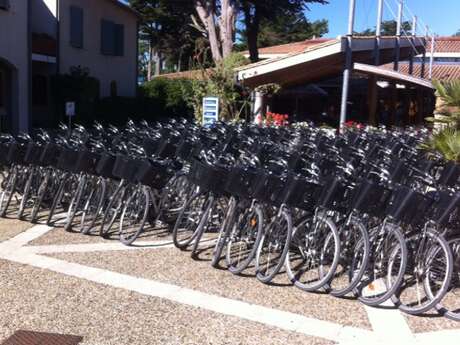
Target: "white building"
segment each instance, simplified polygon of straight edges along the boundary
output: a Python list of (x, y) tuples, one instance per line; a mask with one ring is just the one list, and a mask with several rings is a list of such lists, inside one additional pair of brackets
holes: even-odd
[(97, 78), (100, 83), (100, 97), (108, 97), (115, 88), (119, 96), (135, 96), (137, 84), (137, 44), (138, 14), (130, 8), (117, 0), (0, 0), (0, 130), (26, 131), (33, 125), (47, 126), (54, 122), (51, 115), (56, 110), (50, 95), (50, 79), (52, 75), (69, 73), (71, 67), (80, 66), (89, 70), (91, 76)]

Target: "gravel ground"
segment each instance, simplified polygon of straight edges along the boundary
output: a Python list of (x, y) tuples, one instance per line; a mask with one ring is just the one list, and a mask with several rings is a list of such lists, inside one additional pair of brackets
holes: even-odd
[(109, 287), (47, 271), (0, 260), (0, 342), (19, 329), (71, 334), (84, 336), (84, 340), (80, 345), (104, 345), (201, 344), (265, 344), (269, 345), (302, 344), (315, 344), (320, 345), (333, 344), (332, 342), (291, 332), (284, 331), (256, 323), (174, 303), (169, 301), (142, 295), (121, 289)]
[(371, 328), (364, 308), (355, 300), (338, 299), (325, 294), (306, 293), (290, 285), (285, 274), (281, 274), (274, 285), (265, 285), (249, 274), (245, 277), (233, 275), (225, 270), (212, 269), (208, 261), (191, 260), (190, 253), (172, 249), (140, 250), (133, 252), (122, 252), (62, 253), (50, 254), (50, 256), (95, 267), (107, 269), (118, 272), (169, 283), (217, 295), (299, 314), (314, 318), (367, 329)]
[[(105, 239), (99, 236), (98, 233), (99, 229), (94, 230), (91, 235), (85, 235), (75, 232), (67, 232), (61, 227), (56, 227), (43, 236), (29, 243), (29, 245), (50, 245), (73, 244), (79, 244), (108, 242), (118, 241), (117, 233), (112, 233), (109, 239)], [(147, 228), (145, 233), (139, 237), (139, 241), (146, 241), (171, 239), (170, 233), (163, 227), (159, 227), (155, 229)]]
[(15, 219), (0, 218), (0, 242), (2, 242), (14, 237), (15, 236), (33, 226), (33, 225), (27, 222), (23, 222)]
[(440, 316), (436, 311), (431, 311), (422, 316), (415, 316), (405, 315), (405, 317), (411, 330), (415, 333), (422, 333), (441, 330), (448, 329), (455, 329), (460, 330), (460, 322), (456, 322)]

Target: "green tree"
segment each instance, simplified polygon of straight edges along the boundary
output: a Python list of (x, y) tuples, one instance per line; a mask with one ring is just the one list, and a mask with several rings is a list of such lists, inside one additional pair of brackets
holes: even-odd
[[(262, 20), (259, 31), (258, 40), (258, 46), (259, 48), (295, 42), (322, 36), (328, 32), (328, 20), (319, 20), (311, 22), (307, 19), (303, 12), (293, 14), (289, 13), (279, 16), (273, 20)], [(242, 43), (239, 47), (241, 49), (248, 49), (246, 30), (240, 32)]]
[[(183, 66), (187, 64), (193, 51), (195, 39), (200, 35), (191, 27), (192, 21), (191, 16), (194, 12), (194, 8), (191, 1), (170, 0), (129, 0), (130, 6), (141, 14), (140, 33), (140, 40), (146, 44), (140, 46), (140, 59), (141, 65), (146, 58), (146, 71), (147, 79), (150, 80), (152, 76), (160, 74), (163, 61), (167, 62), (171, 65), (178, 67), (174, 69), (180, 70)], [(155, 64), (155, 71), (152, 69)]]
[(459, 37), (460, 37), (460, 29), (452, 36)]
[[(393, 36), (396, 34), (397, 26), (397, 22), (394, 20), (386, 20), (388, 21), (383, 21), (381, 27), (381, 35), (384, 36)], [(356, 35), (363, 36), (371, 36), (375, 35), (375, 31), (376, 29), (375, 27), (373, 28), (368, 28), (360, 32), (355, 32)], [(411, 30), (411, 23), (407, 21), (403, 21), (401, 26), (403, 35), (405, 33), (410, 34)]]
[(427, 118), (426, 120), (435, 123), (435, 129), (434, 133), (424, 145), (426, 149), (439, 153), (447, 160), (460, 162), (460, 81), (440, 81), (434, 80), (433, 83), (436, 89), (436, 95), (438, 98), (434, 117)]
[(261, 26), (265, 22), (276, 21), (281, 16), (291, 15), (298, 16), (302, 12), (308, 9), (308, 4), (314, 3), (327, 4), (329, 0), (240, 0), (246, 40), (251, 62), (255, 62), (259, 60), (258, 51), (259, 44), (258, 43)]

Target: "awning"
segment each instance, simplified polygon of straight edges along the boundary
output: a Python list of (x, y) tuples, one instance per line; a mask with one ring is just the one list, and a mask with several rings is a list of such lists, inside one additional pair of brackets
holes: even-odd
[[(307, 48), (305, 51), (287, 55), (283, 57), (271, 59), (241, 67), (238, 71), (238, 77), (239, 81), (250, 87), (254, 87), (268, 83), (277, 83), (284, 86), (298, 85), (304, 83), (313, 83), (326, 78), (338, 75), (343, 71), (345, 61), (346, 41), (345, 37), (340, 37), (337, 39), (333, 40)], [(352, 43), (353, 61), (366, 64), (372, 63), (375, 43), (375, 37), (353, 37)], [(394, 57), (394, 49), (396, 45), (396, 37), (382, 37), (380, 41), (380, 59), (382, 64), (393, 61)], [(420, 51), (424, 49), (424, 38), (417, 37), (413, 38), (400, 37), (400, 55), (401, 59), (409, 58), (413, 45)]]
[(353, 68), (354, 71), (358, 71), (370, 75), (374, 75), (386, 80), (391, 80), (398, 81), (403, 83), (407, 83), (420, 86), (423, 86), (427, 88), (434, 89), (434, 88), (430, 80), (420, 78), (416, 77), (396, 71), (381, 67), (360, 63), (354, 63)]

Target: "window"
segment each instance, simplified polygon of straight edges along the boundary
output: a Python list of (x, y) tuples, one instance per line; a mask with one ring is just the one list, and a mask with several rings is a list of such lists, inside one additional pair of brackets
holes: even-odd
[(70, 43), (72, 47), (77, 48), (83, 48), (83, 9), (75, 6), (70, 6)]
[(33, 75), (32, 78), (32, 104), (35, 106), (46, 106), (48, 103), (48, 92), (47, 77), (43, 75)]
[(10, 3), (9, 0), (0, 0), (0, 9), (3, 10), (8, 11), (10, 7)]
[(114, 22), (106, 20), (101, 20), (101, 53), (105, 55), (120, 56), (124, 56), (124, 25), (120, 24), (115, 24)]

